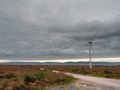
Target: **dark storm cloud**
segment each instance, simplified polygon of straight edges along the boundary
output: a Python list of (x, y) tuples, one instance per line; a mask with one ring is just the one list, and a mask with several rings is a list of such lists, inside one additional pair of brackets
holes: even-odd
[(93, 44), (94, 44), (94, 48), (96, 53), (96, 57), (119, 57), (120, 53), (120, 46), (119, 48), (120, 40), (120, 7), (119, 5), (120, 1), (116, 0), (104, 0), (98, 1), (94, 0), (88, 1), (90, 0), (19, 0), (21, 1), (15, 0), (1, 0), (0, 3), (0, 58), (3, 59), (50, 59), (73, 58), (84, 58), (88, 57), (88, 47), (87, 42), (94, 37), (96, 32), (97, 32), (96, 38)]
[[(111, 39), (109, 38), (119, 37), (120, 33), (120, 22), (111, 22), (113, 21), (107, 22), (100, 22), (94, 21), (96, 22), (90, 22), (89, 24), (87, 23), (83, 23), (85, 24), (77, 27), (76, 25), (77, 28), (74, 28), (74, 31), (75, 33), (72, 32), (72, 35), (69, 35), (69, 39), (70, 38), (76, 41), (87, 40), (89, 40), (94, 39), (95, 36), (95, 39)], [(82, 35), (81, 33), (82, 31)]]

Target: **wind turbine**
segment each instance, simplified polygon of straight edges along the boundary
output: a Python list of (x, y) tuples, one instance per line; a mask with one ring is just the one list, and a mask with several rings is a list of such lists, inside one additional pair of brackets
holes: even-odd
[(97, 32), (96, 32), (94, 37), (92, 37), (94, 38), (88, 41), (89, 49), (89, 68), (92, 69), (92, 52), (95, 56), (93, 49), (93, 42), (95, 39), (97, 35)]

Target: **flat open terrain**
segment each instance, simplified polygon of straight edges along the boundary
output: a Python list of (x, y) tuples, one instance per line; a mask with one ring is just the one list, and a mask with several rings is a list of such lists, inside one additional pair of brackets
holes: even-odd
[(49, 69), (40, 68), (39, 66), (35, 67), (37, 66), (28, 66), (30, 65), (24, 66), (8, 65), (0, 65), (0, 90), (46, 90), (45, 88), (47, 87), (59, 85), (67, 84), (76, 80), (77, 79), (69, 75), (67, 75), (63, 73), (59, 73), (59, 74)]
[[(19, 86), (20, 88), (31, 85), (35, 86), (37, 82), (39, 84), (37, 85), (44, 88), (38, 89), (34, 89), (37, 90), (45, 90), (45, 86), (47, 86), (47, 90), (120, 90), (119, 88), (120, 80), (120, 66), (97, 66), (92, 68), (94, 69), (90, 70), (87, 66), (49, 66), (45, 65), (39, 66), (40, 65), (35, 66), (29, 65), (24, 66), (10, 65), (0, 65), (0, 86), (4, 86), (4, 88), (9, 88), (7, 89), (10, 90), (27, 90), (25, 89), (9, 89), (15, 83), (19, 84), (22, 86), (16, 85), (13, 87), (17, 87)], [(61, 73), (56, 74), (54, 73), (50, 73), (54, 70), (58, 70), (62, 72), (67, 72), (74, 73), (76, 74), (70, 74), (79, 79), (79, 80), (75, 82), (68, 85), (61, 85), (60, 84), (61, 84), (67, 81), (64, 80), (74, 79), (72, 78), (68, 78), (66, 79), (67, 76)], [(22, 83), (25, 81), (23, 77), (25, 74), (36, 75), (40, 78), (42, 78), (44, 78), (38, 81), (38, 80), (34, 83), (27, 83), (29, 84)], [(51, 76), (46, 76), (46, 78), (43, 77), (45, 76), (40, 76), (45, 74), (46, 72)], [(29, 90), (35, 90), (33, 89), (26, 89)], [(91, 75), (89, 76), (83, 76), (85, 75)], [(92, 76), (98, 76), (96, 77), (90, 77)], [(48, 70), (44, 72), (45, 71), (42, 69)], [(109, 79), (110, 78), (116, 78), (114, 79)], [(98, 78), (100, 77), (105, 77), (103, 78)], [(55, 86), (59, 84), (60, 86)], [(6, 90), (4, 89), (0, 89), (1, 90)], [(52, 87), (49, 85), (53, 85)], [(49, 82), (53, 81), (52, 82), (52, 83)], [(10, 85), (7, 84), (10, 83)], [(114, 80), (117, 79), (119, 80)], [(39, 74), (38, 72), (39, 70)], [(42, 74), (43, 72), (44, 74)], [(30, 76), (29, 78), (31, 78)], [(107, 77), (108, 79), (106, 79)], [(56, 84), (57, 82), (58, 84)], [(115, 82), (115, 86), (114, 84)]]
[(88, 66), (40, 66), (38, 67), (48, 68), (54, 70), (62, 71), (65, 72), (69, 72), (77, 74), (90, 75), (100, 77), (111, 78), (120, 79), (120, 66), (94, 66), (92, 70), (90, 70)]
[[(120, 90), (120, 67), (118, 66), (113, 66), (115, 67), (109, 66), (110, 67), (106, 66), (103, 67), (99, 66), (95, 67), (91, 70), (88, 70), (90, 69), (86, 66), (87, 67), (75, 66), (45, 66), (45, 68), (48, 68), (55, 69), (65, 72), (79, 73), (77, 74), (65, 73), (68, 74), (72, 75), (80, 80), (78, 80), (78, 81), (69, 85), (64, 86), (60, 86), (49, 89), (47, 90)], [(97, 76), (98, 77), (93, 77), (93, 76)], [(115, 78), (116, 79), (111, 79), (111, 78)], [(82, 74), (84, 75), (81, 75)], [(105, 78), (102, 78), (103, 77)]]

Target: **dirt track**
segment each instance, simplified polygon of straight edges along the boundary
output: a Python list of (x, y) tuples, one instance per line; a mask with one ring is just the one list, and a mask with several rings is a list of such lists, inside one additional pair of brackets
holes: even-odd
[(96, 77), (86, 76), (75, 74), (65, 73), (71, 75), (72, 75), (80, 80), (77, 81), (77, 82), (67, 85), (54, 87), (49, 88), (46, 90), (120, 90), (120, 80), (112, 79), (100, 78)]

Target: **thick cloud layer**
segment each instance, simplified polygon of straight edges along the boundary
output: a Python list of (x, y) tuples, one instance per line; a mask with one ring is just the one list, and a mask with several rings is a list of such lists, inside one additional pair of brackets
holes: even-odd
[(98, 0), (100, 1), (94, 0), (0, 0), (0, 58), (3, 59), (54, 59), (77, 58), (87, 58), (88, 56), (88, 41), (93, 39), (96, 33), (96, 37), (93, 42), (93, 46), (95, 54), (95, 57), (119, 57), (120, 55), (120, 7), (119, 5), (120, 1), (118, 0)]

